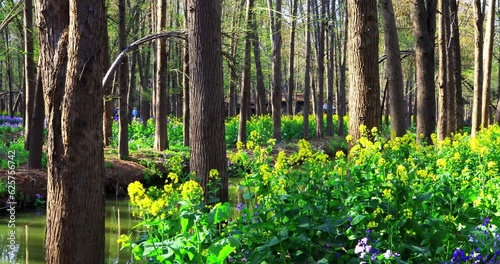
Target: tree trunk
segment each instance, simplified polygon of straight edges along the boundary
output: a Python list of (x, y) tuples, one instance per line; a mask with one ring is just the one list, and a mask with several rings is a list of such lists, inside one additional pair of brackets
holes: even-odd
[(31, 120), (35, 98), (35, 87), (36, 83), (35, 70), (35, 65), (33, 57), (34, 46), (33, 41), (33, 7), (32, 0), (25, 0), (24, 2), (25, 6), (24, 11), (24, 47), (25, 51), (24, 58), (25, 92), (25, 117), (24, 121), (25, 127), (25, 149), (28, 150), (30, 145), (29, 141), (31, 138), (30, 133), (32, 132), (30, 129), (32, 120)]
[[(323, 98), (324, 88), (324, 75), (325, 67), (324, 63), (325, 43), (325, 24), (324, 20), (326, 11), (325, 6), (324, 0), (320, 0), (321, 6), (320, 8), (317, 2), (319, 0), (314, 0), (315, 5), (314, 9), (319, 18), (316, 23), (316, 50), (317, 68), (318, 88), (316, 94), (315, 104), (316, 128), (316, 138), (322, 138), (324, 133), (323, 106), (324, 102)], [(317, 10), (321, 8), (321, 11)]]
[(253, 48), (256, 76), (257, 103), (257, 114), (262, 115), (267, 114), (267, 104), (265, 87), (264, 83), (264, 79), (261, 62), (260, 55), (260, 46), (258, 33), (257, 26), (255, 19), (252, 22), (252, 38)]
[(304, 95), (303, 118), (303, 135), (304, 139), (308, 139), (310, 135), (309, 134), (309, 126), (310, 104), (310, 96), (311, 92), (310, 81), (311, 83), (310, 76), (311, 52), (311, 38), (310, 34), (311, 29), (310, 22), (310, 12), (311, 0), (307, 0), (306, 24), (306, 32), (305, 30), (306, 38), (306, 47), (305, 62), (304, 85)]
[[(189, 69), (189, 51), (188, 47), (189, 47), (188, 39), (185, 44), (183, 61), (184, 65), (183, 84), (183, 146), (190, 146), (189, 134), (190, 120), (190, 112), (189, 105), (190, 107), (190, 102)], [(189, 24), (187, 20), (188, 19), (187, 6), (187, 1), (189, 0), (184, 0), (184, 13), (185, 17), (184, 24), (185, 29), (187, 30)]]
[(474, 70), (474, 87), (472, 107), (472, 115), (471, 136), (475, 137), (480, 128), (481, 120), (482, 99), (483, 67), (483, 35), (484, 14), (481, 5), (481, 0), (474, 0), (474, 6), (475, 20), (474, 24), (475, 36), (475, 47)]
[[(114, 118), (114, 102), (112, 90), (113, 90), (110, 83), (103, 85), (104, 96), (103, 97), (104, 104), (103, 121), (103, 132), (104, 138), (103, 138), (105, 146), (110, 146), (112, 139), (112, 129)], [(109, 41), (108, 30), (106, 30), (103, 35), (104, 39), (103, 52), (102, 50), (103, 58), (103, 67), (106, 71), (110, 66), (110, 62)], [(103, 19), (103, 24), (104, 28), (108, 29), (107, 22), (107, 15)]]
[(127, 96), (127, 107), (128, 105), (127, 111), (129, 119), (129, 124), (131, 123), (134, 117), (133, 118), (132, 112), (135, 107), (133, 105), (135, 100), (134, 99), (134, 91), (136, 83), (136, 67), (137, 63), (135, 54), (134, 54), (130, 57), (130, 61), (129, 78)]
[(289, 65), (289, 73), (287, 99), (287, 109), (286, 113), (289, 115), (293, 115), (293, 104), (294, 82), (294, 65), (295, 45), (296, 23), (297, 23), (296, 19), (298, 3), (298, 0), (292, 0), (292, 14), (291, 23), (290, 42)]
[(454, 124), (455, 126), (453, 131), (457, 131), (462, 129), (464, 125), (464, 113), (462, 89), (462, 82), (461, 71), (462, 73), (461, 58), (460, 35), (459, 24), (458, 7), (457, 0), (449, 0), (450, 2), (451, 31), (451, 46), (452, 58), (451, 56), (452, 65), (450, 65), (453, 73), (453, 78), (455, 87), (454, 92), (454, 102), (455, 112), (454, 116), (455, 122)]
[[(128, 85), (127, 86), (128, 79), (128, 60), (126, 56), (120, 65), (119, 72), (119, 158), (123, 160), (129, 158), (128, 133), (128, 126), (129, 124), (128, 119), (127, 93)], [(127, 46), (126, 39), (127, 39), (126, 32), (126, 27), (125, 4), (125, 0), (119, 0), (119, 42), (120, 50), (124, 50)]]
[[(39, 66), (38, 68), (37, 81), (35, 86), (33, 106), (31, 120), (30, 124), (31, 124), (30, 130), (31, 130), (29, 142), (28, 168), (41, 169), (42, 167), (42, 149), (44, 140), (43, 131), (43, 124), (45, 116), (42, 81), (42, 74)], [(41, 66), (40, 59), (38, 65)]]
[(377, 5), (375, 0), (371, 0), (362, 2), (348, 2), (348, 8), (349, 18), (359, 23), (349, 23), (348, 44), (350, 52), (348, 58), (348, 62), (350, 74), (349, 105), (349, 132), (356, 141), (361, 137), (360, 125), (363, 125), (370, 129), (374, 127), (379, 127), (381, 115), (380, 110), (380, 92), (378, 62), (378, 46), (379, 40), (377, 18)]
[(484, 67), (483, 76), (482, 97), (481, 120), (481, 124), (484, 128), (488, 127), (490, 119), (490, 104), (491, 82), (492, 62), (493, 52), (494, 34), (495, 34), (494, 30), (495, 8), (496, 4), (495, 0), (489, 0), (489, 7), (485, 35), (483, 51), (484, 58), (483, 59), (483, 69)]
[(449, 136), (448, 132), (449, 104), (450, 97), (449, 95), (450, 87), (448, 75), (448, 43), (449, 39), (448, 24), (449, 21), (448, 16), (448, 0), (439, 0), (441, 14), (439, 17), (439, 28), (438, 41), (439, 45), (438, 54), (439, 61), (438, 78), (438, 86), (439, 90), (438, 95), (438, 108), (437, 131), (437, 136), (438, 140), (444, 140), (445, 137)]
[(282, 78), (281, 69), (281, 47), (282, 45), (281, 28), (282, 11), (281, 6), (282, 0), (276, 0), (276, 7), (273, 8), (273, 0), (268, 0), (269, 13), (271, 24), (272, 61), (272, 108), (273, 130), (273, 138), (275, 138), (277, 142), (281, 142), (282, 138), (281, 127), (281, 119), (282, 97), (281, 82)]
[(238, 141), (246, 143), (247, 139), (247, 131), (246, 126), (249, 113), (251, 77), (251, 26), (254, 15), (253, 7), (254, 5), (254, 0), (246, 0), (246, 31), (245, 38), (244, 61), (242, 79), (241, 97), (240, 104), (239, 126), (238, 133)]
[[(104, 239), (105, 229), (104, 190), (103, 186), (104, 170), (103, 137), (102, 117), (103, 107), (101, 82), (103, 69), (102, 64), (103, 26), (104, 2), (91, 0), (69, 1), (69, 5), (63, 1), (49, 1), (41, 0), (38, 14), (44, 14), (39, 17), (42, 73), (48, 128), (48, 154), (47, 219), (45, 249), (45, 263), (104, 263)], [(92, 243), (82, 243), (82, 241), (92, 241)]]
[(347, 17), (347, 12), (345, 17), (344, 34), (343, 43), (342, 45), (343, 49), (341, 55), (339, 86), (338, 101), (337, 105), (338, 111), (338, 134), (341, 136), (345, 135), (344, 126), (344, 117), (346, 114), (346, 78), (347, 80), (346, 73), (347, 49), (348, 29), (349, 24)]
[[(156, 45), (157, 59), (155, 87), (154, 85), (155, 93), (155, 136), (154, 149), (158, 151), (162, 151), (168, 148), (167, 123), (167, 63), (166, 40), (157, 40)], [(156, 13), (157, 19), (156, 31), (159, 32), (166, 27), (166, 0), (158, 0)]]
[(332, 1), (331, 7), (329, 7), (329, 13), (328, 38), (329, 42), (328, 49), (328, 56), (327, 81), (327, 100), (326, 123), (326, 136), (333, 136), (333, 112), (334, 84), (334, 80), (336, 72), (335, 65), (335, 48), (334, 44), (335, 38), (335, 27), (334, 27), (336, 20), (336, 8), (335, 1)]
[(139, 74), (141, 84), (140, 99), (140, 116), (143, 122), (143, 126), (147, 126), (147, 122), (150, 118), (150, 114), (151, 94), (149, 90), (149, 83), (150, 73), (149, 71), (150, 67), (145, 66), (150, 64), (150, 58), (151, 52), (147, 51), (147, 52), (143, 50), (141, 53), (136, 53), (138, 65), (140, 69)]
[(383, 20), (385, 47), (387, 56), (386, 67), (386, 71), (388, 82), (388, 93), (389, 101), (388, 105), (390, 110), (391, 120), (391, 130), (396, 137), (401, 137), (406, 133), (405, 104), (403, 91), (404, 87), (400, 55), (399, 40), (396, 25), (393, 7), (392, 0), (382, 0), (380, 1)]
[(190, 86), (190, 147), (191, 151), (190, 158), (190, 170), (198, 177), (200, 184), (204, 190), (204, 198), (207, 203), (211, 195), (207, 187), (210, 170), (214, 169), (218, 170), (222, 186), (217, 194), (220, 202), (228, 202), (228, 185), (224, 114), (224, 95), (221, 46), (221, 5), (219, 0), (188, 0), (188, 31)]
[(417, 91), (416, 100), (416, 105), (417, 111), (416, 115), (417, 129), (417, 140), (424, 141), (431, 145), (431, 134), (434, 133), (436, 126), (436, 117), (434, 77), (434, 41), (436, 26), (435, 21), (437, 0), (430, 0), (427, 5), (425, 0), (417, 0), (412, 7), (412, 16), (416, 46), (416, 87)]

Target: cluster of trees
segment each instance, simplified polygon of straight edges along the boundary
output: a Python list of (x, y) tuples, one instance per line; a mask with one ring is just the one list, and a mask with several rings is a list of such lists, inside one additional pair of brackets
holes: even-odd
[[(343, 135), (343, 117), (349, 109), (349, 133), (358, 139), (360, 125), (379, 127), (384, 112), (392, 118), (391, 127), (397, 137), (403, 135), (412, 122), (416, 123), (418, 139), (430, 142), (430, 135), (436, 131), (441, 139), (462, 128), (469, 114), (472, 122), (472, 135), (492, 122), (494, 103), (491, 89), (496, 0), (459, 1), (455, 0), (403, 0), (394, 5), (391, 0), (346, 1), (342, 0), (224, 0), (154, 0), (79, 1), (39, 0), (34, 7), (32, 0), (0, 2), (0, 24), (1, 40), (0, 85), (0, 110), (8, 109), (12, 115), (17, 106), (23, 113), (26, 131), (26, 148), (30, 150), (30, 167), (41, 167), (43, 119), (48, 125), (47, 146), (48, 166), (47, 263), (63, 263), (95, 257), (96, 263), (103, 262), (103, 149), (110, 141), (114, 107), (119, 107), (119, 154), (122, 159), (128, 158), (128, 125), (133, 107), (138, 107), (143, 120), (153, 117), (156, 121), (155, 150), (161, 151), (168, 148), (167, 115), (184, 116), (184, 143), (191, 148), (191, 169), (205, 186), (210, 169), (218, 169), (223, 181), (219, 197), (223, 202), (228, 199), (224, 136), (224, 116), (240, 114), (239, 140), (246, 141), (246, 124), (253, 104), (257, 114), (273, 114), (274, 138), (281, 141), (281, 113), (293, 115), (297, 92), (303, 93), (304, 137), (308, 138), (309, 113), (316, 113), (316, 137), (333, 135), (333, 104), (339, 117), (338, 132)], [(326, 127), (322, 122), (324, 102), (327, 110)], [(466, 102), (471, 102), (470, 113), (465, 109)], [(473, 30), (474, 37), (461, 33)], [(94, 241), (83, 246), (79, 241)], [(496, 123), (500, 116), (497, 105)], [(474, 47), (474, 59), (469, 45)], [(462, 84), (470, 90), (464, 93)]]

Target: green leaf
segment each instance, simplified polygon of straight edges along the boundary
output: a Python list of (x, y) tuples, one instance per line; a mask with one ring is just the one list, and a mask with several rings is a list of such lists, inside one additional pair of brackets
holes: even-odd
[(223, 263), (226, 258), (240, 245), (240, 241), (237, 239), (233, 237), (227, 237), (229, 238), (224, 238), (216, 242), (209, 247), (208, 252), (209, 254), (207, 258), (207, 263)]
[(275, 236), (273, 236), (269, 242), (262, 246), (256, 248), (256, 250), (262, 252), (280, 243), (280, 240)]
[(365, 218), (367, 218), (363, 215), (356, 215), (353, 219), (350, 224), (353, 226), (358, 224), (359, 223)]

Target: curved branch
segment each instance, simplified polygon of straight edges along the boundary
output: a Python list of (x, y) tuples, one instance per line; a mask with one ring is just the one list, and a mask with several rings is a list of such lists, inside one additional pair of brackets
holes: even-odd
[(167, 32), (163, 32), (146, 36), (134, 42), (124, 49), (116, 58), (108, 70), (102, 81), (102, 87), (106, 87), (110, 79), (110, 77), (116, 70), (122, 61), (127, 55), (128, 52), (136, 50), (139, 46), (143, 44), (156, 39), (160, 39), (177, 38), (182, 40), (186, 40), (186, 35), (184, 31), (171, 31)]

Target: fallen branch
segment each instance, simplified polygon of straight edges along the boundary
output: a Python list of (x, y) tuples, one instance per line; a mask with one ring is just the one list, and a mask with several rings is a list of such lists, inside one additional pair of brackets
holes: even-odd
[(150, 41), (157, 39), (161, 39), (176, 38), (186, 40), (186, 36), (184, 31), (171, 31), (169, 32), (163, 32), (146, 36), (134, 42), (124, 49), (116, 58), (104, 77), (102, 83), (102, 87), (106, 87), (109, 81), (110, 77), (116, 70), (120, 64), (127, 55), (128, 52), (136, 50), (139, 46)]

